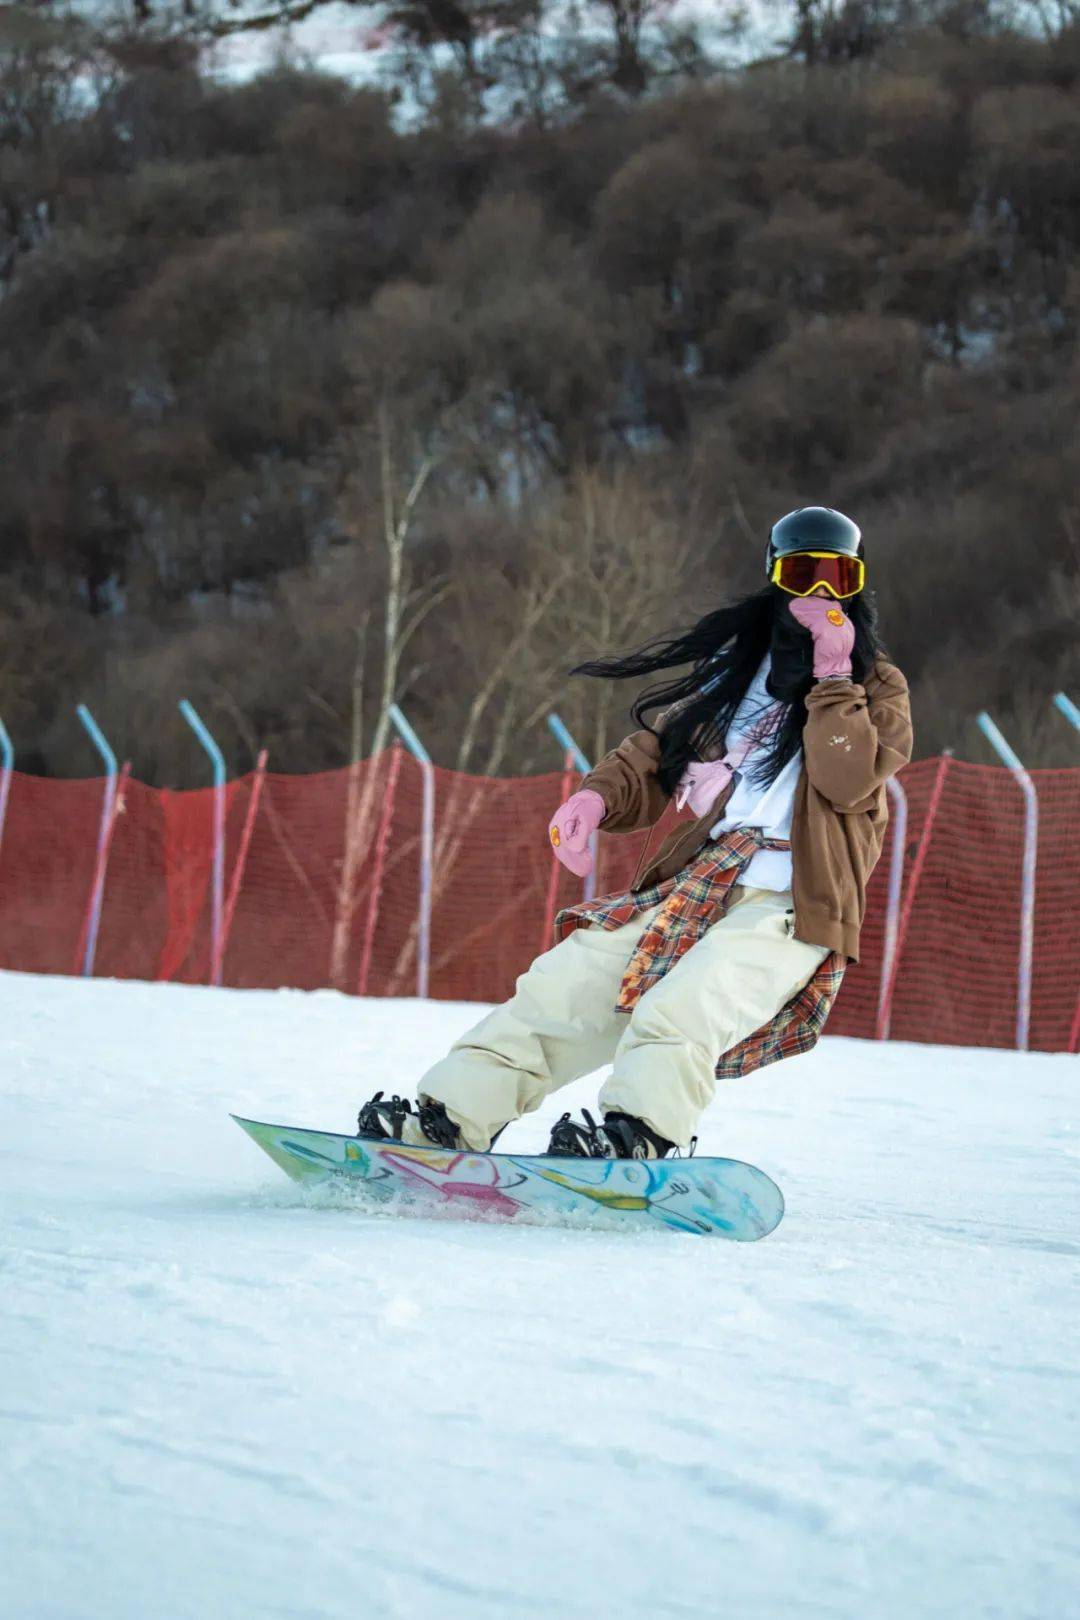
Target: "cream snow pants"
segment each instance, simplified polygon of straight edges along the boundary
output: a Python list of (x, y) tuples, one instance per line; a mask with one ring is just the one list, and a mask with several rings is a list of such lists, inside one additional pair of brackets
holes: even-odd
[(518, 979), (515, 994), (462, 1036), (419, 1082), (418, 1093), (441, 1102), (471, 1148), (484, 1151), (503, 1124), (538, 1108), (547, 1095), (613, 1060), (613, 1072), (599, 1094), (600, 1109), (630, 1113), (685, 1150), (715, 1090), (715, 1066), (721, 1054), (762, 1026), (805, 985), (829, 951), (794, 939), (791, 893), (736, 886), (727, 911), (639, 1001), (630, 1015), (614, 1010), (621, 979), (640, 935), (659, 906), (614, 930), (585, 926), (536, 959)]

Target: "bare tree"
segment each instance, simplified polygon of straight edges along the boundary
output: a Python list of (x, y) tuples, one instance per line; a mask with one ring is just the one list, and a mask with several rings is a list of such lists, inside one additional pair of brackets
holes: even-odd
[[(548, 713), (569, 703), (573, 729), (591, 742), (594, 759), (606, 751), (611, 715), (610, 683), (582, 683), (568, 695), (566, 680), (568, 666), (595, 651), (611, 651), (644, 640), (678, 613), (688, 600), (691, 545), (632, 475), (617, 473), (612, 480), (593, 470), (582, 470), (567, 495), (539, 517), (517, 579), (498, 582), (486, 571), (471, 603), (459, 601), (471, 588), (460, 579), (456, 588), (458, 624), (475, 624), (460, 639), (475, 655), (469, 666), (477, 683), (463, 725), (447, 802), (441, 808), (433, 862), (432, 905), (446, 892), (484, 802), (486, 790), (465, 773), (479, 766), (485, 776), (496, 776), (504, 766), (513, 738), (540, 730)], [(414, 922), (391, 971), (386, 993), (401, 993), (414, 966), (418, 929)]]
[[(386, 568), (379, 687), (369, 754), (375, 759), (385, 748), (390, 735), (390, 711), (397, 699), (402, 659), (414, 635), (446, 591), (446, 582), (438, 577), (418, 582), (406, 551), (410, 528), (437, 458), (432, 449), (425, 450), (403, 493), (399, 495), (394, 465), (390, 413), (385, 401), (380, 401), (377, 413), (378, 474), (381, 499), (381, 533)], [(343, 854), (331, 946), (330, 983), (343, 990), (362, 867), (373, 837), (377, 778), (375, 767), (361, 768), (364, 746), (363, 711), (365, 669), (369, 650), (368, 615), (365, 611), (357, 622), (350, 733), (350, 754)], [(366, 531), (368, 514), (364, 491), (355, 469), (346, 479), (342, 508), (345, 532), (359, 545)]]

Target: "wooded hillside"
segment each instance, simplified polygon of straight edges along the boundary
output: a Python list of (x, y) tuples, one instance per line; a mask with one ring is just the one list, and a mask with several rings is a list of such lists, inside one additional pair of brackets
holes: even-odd
[(74, 25), (7, 13), (0, 62), (0, 709), (25, 769), (84, 775), (96, 768), (72, 710), (85, 700), (141, 779), (190, 786), (205, 772), (174, 705), (186, 694), (215, 728), (237, 772), (265, 745), (279, 772), (332, 768), (371, 748), (387, 691), (397, 696), (438, 762), (500, 773), (552, 768), (557, 756), (541, 720), (553, 704), (593, 755), (620, 735), (631, 693), (565, 678), (572, 662), (625, 648), (760, 582), (768, 523), (807, 501), (840, 505), (863, 525), (885, 641), (913, 684), (918, 752), (989, 758), (970, 718), (985, 705), (1031, 764), (1075, 764), (1077, 739), (1047, 705), (1052, 691), (1080, 687), (1079, 317), (1080, 313), (1080, 30), (1067, 24), (1046, 40), (995, 27), (899, 29), (868, 53), (839, 48), (730, 73), (677, 72), (634, 94), (597, 82), (588, 95), (481, 117), (460, 73), (439, 76), (420, 116), (403, 122), (392, 95), (290, 65), (242, 85), (214, 79), (193, 40), (94, 36)]

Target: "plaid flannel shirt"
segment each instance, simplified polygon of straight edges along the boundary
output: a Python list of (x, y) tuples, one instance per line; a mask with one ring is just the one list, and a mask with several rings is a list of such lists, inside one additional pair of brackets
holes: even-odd
[[(766, 838), (760, 828), (737, 828), (724, 832), (675, 877), (643, 890), (598, 898), (560, 910), (555, 922), (556, 941), (562, 940), (580, 926), (598, 926), (611, 931), (661, 903), (661, 908), (641, 936), (621, 981), (616, 1009), (630, 1013), (638, 1001), (727, 910), (736, 881), (759, 849), (789, 849), (789, 841)], [(819, 1038), (843, 978), (847, 959), (836, 951), (825, 958), (807, 983), (770, 1021), (722, 1054), (716, 1066), (717, 1079), (735, 1078), (813, 1047)]]

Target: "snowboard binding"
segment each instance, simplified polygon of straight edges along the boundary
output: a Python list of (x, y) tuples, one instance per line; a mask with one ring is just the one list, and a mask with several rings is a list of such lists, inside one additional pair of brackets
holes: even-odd
[(391, 1100), (385, 1100), (383, 1091), (378, 1091), (359, 1111), (357, 1121), (357, 1135), (363, 1138), (400, 1141), (405, 1120), (413, 1111), (411, 1102), (394, 1094)]
[(423, 1135), (432, 1145), (451, 1150), (457, 1150), (463, 1145), (458, 1127), (449, 1117), (443, 1104), (428, 1098), (420, 1098), (417, 1110), (419, 1128)]
[(674, 1144), (653, 1131), (640, 1120), (626, 1114), (615, 1112), (605, 1113), (603, 1125), (598, 1125), (588, 1111), (583, 1109), (584, 1124), (572, 1119), (570, 1113), (564, 1113), (553, 1128), (547, 1151), (551, 1156), (574, 1156), (616, 1159), (663, 1159), (674, 1151)]
[(449, 1118), (443, 1104), (428, 1098), (421, 1098), (415, 1109), (409, 1101), (396, 1095), (387, 1100), (381, 1090), (360, 1109), (357, 1120), (357, 1135), (361, 1138), (402, 1142), (407, 1120), (414, 1121), (406, 1140), (412, 1145), (423, 1145), (453, 1150), (461, 1149), (462, 1144), (458, 1128)]

